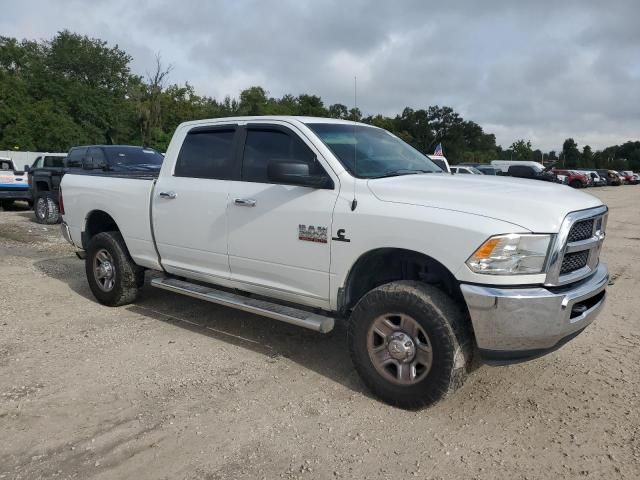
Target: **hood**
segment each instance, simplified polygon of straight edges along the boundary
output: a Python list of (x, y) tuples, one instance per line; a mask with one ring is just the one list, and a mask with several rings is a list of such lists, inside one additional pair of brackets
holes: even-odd
[(489, 217), (514, 224), (536, 233), (557, 233), (563, 220), (569, 212), (591, 208), (603, 205), (598, 198), (567, 186), (543, 181), (496, 176), (472, 175), (420, 174), (367, 180), (368, 186), (372, 193), (381, 201), (430, 207), (451, 210)]

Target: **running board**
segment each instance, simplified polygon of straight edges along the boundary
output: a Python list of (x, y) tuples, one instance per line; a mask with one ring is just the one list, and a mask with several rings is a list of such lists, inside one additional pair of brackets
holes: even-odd
[(244, 296), (189, 282), (170, 277), (152, 278), (151, 285), (158, 288), (189, 296), (210, 302), (256, 314), (323, 333), (329, 333), (334, 327), (334, 318), (321, 315), (295, 308)]

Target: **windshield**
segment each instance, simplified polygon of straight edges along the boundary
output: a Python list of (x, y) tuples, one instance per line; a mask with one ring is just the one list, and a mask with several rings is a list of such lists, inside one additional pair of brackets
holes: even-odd
[(311, 123), (306, 125), (316, 133), (349, 172), (359, 178), (374, 178), (419, 173), (426, 173), (443, 172), (440, 168), (426, 156), (385, 130), (360, 125)]
[(470, 167), (466, 167), (471, 173), (476, 174), (483, 174), (483, 172), (478, 169), (474, 167), (468, 166)]
[(154, 150), (138, 147), (113, 147), (109, 148), (104, 148), (109, 159), (111, 165), (115, 166), (116, 165), (128, 166), (137, 165), (156, 165), (160, 166), (162, 164), (164, 157)]

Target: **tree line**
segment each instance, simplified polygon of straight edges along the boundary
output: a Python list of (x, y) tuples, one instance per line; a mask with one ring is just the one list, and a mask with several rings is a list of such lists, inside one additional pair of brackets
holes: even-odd
[(567, 168), (595, 166), (605, 168), (640, 169), (640, 142), (630, 142), (595, 152), (587, 145), (580, 151), (574, 139), (566, 139), (561, 152), (533, 150), (528, 140), (517, 140), (507, 150), (496, 144), (495, 135), (485, 132), (476, 122), (465, 120), (449, 106), (431, 106), (421, 109), (405, 108), (396, 116), (365, 115), (359, 110), (339, 103), (328, 105), (318, 95), (304, 94), (272, 97), (259, 85), (242, 90), (237, 98), (227, 96), (221, 100), (197, 94), (191, 85), (168, 84), (171, 67), (164, 65), (160, 56), (156, 57), (155, 70), (144, 77), (131, 72), (132, 57), (117, 46), (110, 46), (104, 41), (63, 30), (50, 40), (39, 41), (0, 37), (0, 150), (67, 151), (71, 146), (83, 144), (129, 144), (149, 146), (164, 152), (175, 129), (183, 121), (207, 118), (248, 115), (306, 115), (355, 120), (385, 128), (426, 154), (433, 152), (437, 144), (442, 144), (446, 156), (453, 162), (486, 162), (498, 158), (558, 162)]

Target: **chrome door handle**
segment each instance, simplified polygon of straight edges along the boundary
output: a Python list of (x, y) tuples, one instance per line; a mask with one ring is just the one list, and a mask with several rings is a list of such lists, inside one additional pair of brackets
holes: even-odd
[(247, 199), (237, 198), (234, 200), (234, 204), (240, 206), (253, 207), (256, 205), (257, 201), (253, 199)]
[(160, 192), (159, 195), (160, 197), (170, 199), (174, 199), (178, 196), (177, 195), (175, 192), (171, 191), (169, 192)]

